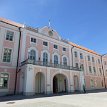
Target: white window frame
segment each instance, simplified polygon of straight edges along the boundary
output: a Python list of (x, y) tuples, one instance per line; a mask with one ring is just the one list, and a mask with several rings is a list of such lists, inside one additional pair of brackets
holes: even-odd
[[(5, 36), (5, 40), (10, 42), (14, 42), (14, 39), (15, 35), (14, 37), (15, 33), (15, 32), (9, 29), (6, 29)], [(7, 40), (6, 37), (7, 37), (7, 33), (8, 31), (11, 32), (13, 32), (13, 40), (11, 41), (12, 40)]]
[(0, 72), (0, 77), (1, 79), (1, 74), (8, 74), (8, 79), (7, 88), (1, 88), (0, 89), (0, 90), (4, 89), (2, 90), (7, 89), (5, 90), (9, 89), (9, 87), (10, 75), (8, 72)]
[[(2, 56), (2, 63), (12, 64), (10, 63), (12, 63), (13, 53), (13, 49), (8, 47), (4, 47), (3, 49)], [(5, 62), (3, 61), (4, 55), (4, 49), (11, 49), (11, 57), (10, 62)]]

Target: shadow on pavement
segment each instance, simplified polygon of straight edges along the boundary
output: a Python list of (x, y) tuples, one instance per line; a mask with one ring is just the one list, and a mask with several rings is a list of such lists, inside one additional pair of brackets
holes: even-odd
[(106, 92), (107, 92), (107, 89), (99, 89), (97, 90), (92, 90), (88, 91), (85, 93), (81, 92), (67, 93), (60, 93), (47, 95), (45, 94), (40, 94), (32, 96), (16, 95), (12, 95), (4, 96), (0, 97), (0, 102), (2, 102), (11, 101), (7, 103), (10, 104), (14, 103), (15, 100), (19, 100), (30, 99), (38, 98), (49, 97), (57, 96), (70, 95), (83, 94), (95, 93)]

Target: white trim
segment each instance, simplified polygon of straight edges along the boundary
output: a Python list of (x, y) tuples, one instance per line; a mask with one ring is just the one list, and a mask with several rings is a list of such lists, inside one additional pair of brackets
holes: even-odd
[[(12, 43), (13, 42), (14, 43), (15, 42), (15, 38), (16, 32), (13, 30), (6, 28), (5, 29), (5, 33), (4, 40)], [(12, 41), (8, 40), (6, 40), (7, 31), (13, 32), (13, 40)]]
[[(37, 38), (34, 36), (30, 35), (30, 45), (36, 45), (37, 47)], [(31, 38), (32, 38), (36, 39), (36, 43), (32, 42), (31, 43)]]
[(41, 61), (43, 61), (43, 54), (45, 51), (48, 55), (48, 62), (50, 62), (50, 54), (47, 50), (43, 50), (41, 53)]
[[(4, 71), (2, 72), (0, 72), (0, 75), (3, 73), (4, 74), (8, 74), (8, 84), (7, 88), (0, 88), (0, 90), (9, 90), (10, 83), (9, 85), (10, 77), (10, 73), (6, 71)], [(2, 76), (0, 76), (0, 77), (1, 77)]]
[[(13, 48), (7, 47), (3, 47), (2, 52), (2, 58), (1, 63), (8, 64), (12, 64), (13, 54), (14, 50), (13, 52)], [(3, 62), (4, 53), (4, 49), (11, 49), (11, 55), (10, 62)]]
[(60, 55), (58, 53), (54, 52), (52, 55), (52, 63), (54, 63), (54, 55), (57, 55), (58, 57), (58, 64), (60, 64)]
[(68, 57), (65, 55), (63, 55), (62, 58), (62, 65), (63, 63), (63, 58), (66, 57), (67, 61), (67, 66), (69, 64), (68, 61)]
[(16, 69), (16, 66), (0, 66), (0, 68), (12, 68)]
[(28, 56), (30, 51), (33, 50), (36, 52), (36, 61), (40, 60), (38, 58), (38, 51), (35, 47), (32, 47), (28, 48), (27, 58)]

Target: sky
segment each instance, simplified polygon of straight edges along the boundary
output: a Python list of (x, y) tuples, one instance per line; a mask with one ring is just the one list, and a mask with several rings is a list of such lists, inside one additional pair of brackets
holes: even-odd
[(40, 28), (44, 26), (48, 26), (48, 25), (49, 19), (51, 23), (51, 27), (57, 31), (61, 37), (77, 44), (85, 47), (95, 51), (99, 53), (99, 54), (103, 54), (107, 53), (107, 0), (0, 0), (0, 17), (3, 17), (17, 22), (31, 26), (37, 28), (35, 27), (40, 27)]

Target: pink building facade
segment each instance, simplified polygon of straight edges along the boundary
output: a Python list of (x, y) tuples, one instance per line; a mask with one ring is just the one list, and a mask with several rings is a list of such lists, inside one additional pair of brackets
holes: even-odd
[(46, 26), (42, 28), (34, 28), (26, 26), (23, 25), (3, 18), (0, 18), (0, 95), (12, 94), (17, 93), (22, 93), (26, 95), (44, 94), (61, 93), (69, 92), (70, 93), (78, 91), (82, 91), (84, 90), (83, 86), (87, 90), (101, 89), (106, 88), (107, 84), (107, 76), (106, 74), (107, 70), (107, 56), (105, 55), (103, 56), (90, 50), (83, 47), (77, 45), (73, 43), (62, 39), (58, 33), (53, 29), (49, 27)]

